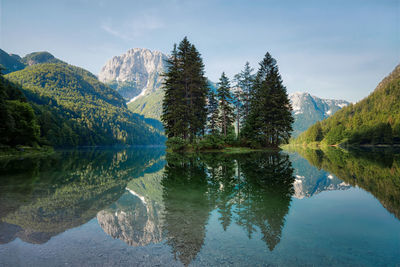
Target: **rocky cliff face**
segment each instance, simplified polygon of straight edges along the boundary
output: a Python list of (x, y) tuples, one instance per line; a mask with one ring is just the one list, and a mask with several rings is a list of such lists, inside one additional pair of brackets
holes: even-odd
[(308, 93), (301, 93), (297, 92), (289, 95), (290, 100), (292, 104), (293, 110), (293, 115), (295, 119), (293, 126), (293, 136), (296, 137), (302, 132), (308, 129), (312, 125), (318, 121), (322, 120), (332, 115), (337, 111), (351, 103), (344, 100), (339, 100), (323, 99), (313, 96)]
[(119, 56), (116, 56), (109, 60), (101, 70), (98, 76), (99, 80), (110, 85), (111, 87), (115, 89), (125, 98), (130, 101), (134, 100), (139, 96), (145, 95), (155, 91), (162, 86), (162, 78), (161, 74), (165, 71), (167, 56), (158, 51), (151, 51), (147, 49), (138, 48), (134, 48)]
[(161, 182), (163, 175), (163, 170), (153, 173), (149, 173), (139, 178), (131, 180), (126, 187), (126, 191), (118, 201), (113, 204), (107, 209), (98, 212), (97, 219), (104, 232), (114, 238), (119, 239), (132, 246), (144, 246), (161, 242), (163, 239), (163, 217), (164, 207), (162, 199), (162, 189)]

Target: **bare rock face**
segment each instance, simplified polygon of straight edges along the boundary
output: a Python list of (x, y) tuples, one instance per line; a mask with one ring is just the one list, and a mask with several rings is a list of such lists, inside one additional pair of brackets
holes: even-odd
[(350, 104), (348, 101), (342, 100), (323, 99), (313, 96), (308, 93), (302, 93), (298, 92), (289, 95), (293, 110), (293, 114), (295, 121), (293, 125), (293, 136), (296, 137), (302, 132), (308, 129), (312, 125), (317, 122), (327, 118), (342, 108)]
[(166, 69), (166, 64), (167, 56), (158, 51), (151, 51), (148, 49), (138, 48), (134, 48), (119, 56), (116, 56), (109, 60), (101, 70), (98, 76), (99, 80), (109, 85), (120, 93), (125, 99), (132, 101), (138, 97), (154, 91), (161, 87), (163, 78), (161, 75)]
[(153, 201), (146, 201), (145, 198), (135, 194), (133, 196), (131, 191), (130, 193), (126, 193), (114, 204), (107, 210), (100, 211), (97, 215), (97, 219), (104, 232), (116, 239), (116, 238), (122, 240), (131, 246), (144, 246), (161, 242), (163, 238), (162, 235), (162, 224), (161, 213), (163, 208)]

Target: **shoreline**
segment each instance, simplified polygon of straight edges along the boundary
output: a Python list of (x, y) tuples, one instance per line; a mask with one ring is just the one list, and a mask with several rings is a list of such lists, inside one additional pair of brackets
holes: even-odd
[(39, 156), (45, 156), (50, 155), (55, 153), (55, 152), (54, 148), (50, 147), (40, 147), (36, 148), (32, 147), (20, 146), (22, 147), (16, 147), (12, 148), (10, 147), (4, 148), (6, 147), (0, 148), (0, 159), (22, 158), (28, 157)]

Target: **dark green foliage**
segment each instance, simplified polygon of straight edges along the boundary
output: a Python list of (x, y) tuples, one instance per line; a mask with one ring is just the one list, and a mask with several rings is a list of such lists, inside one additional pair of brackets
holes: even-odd
[(397, 66), (394, 71), (381, 82), (372, 94), (356, 104), (347, 106), (336, 113), (331, 117), (320, 122), (319, 129), (318, 139), (315, 138), (315, 125), (311, 127), (297, 138), (294, 142), (299, 143), (308, 143), (316, 141), (327, 145), (346, 144), (350, 145), (381, 144), (391, 145), (392, 143), (400, 144), (400, 136), (399, 132), (400, 118), (400, 66)]
[[(167, 163), (162, 181), (163, 189), (163, 199), (165, 206), (165, 223), (164, 228), (168, 242), (183, 264), (190, 264), (200, 250), (204, 242), (205, 232), (205, 226), (211, 211), (216, 207), (220, 224), (225, 231), (232, 226), (241, 228), (250, 239), (257, 231), (261, 233), (261, 238), (271, 252), (280, 241), (285, 221), (285, 217), (288, 213), (292, 196), (294, 192), (293, 187), (294, 178), (293, 171), (288, 155), (277, 153), (256, 153), (237, 154), (205, 153), (184, 155), (176, 153), (167, 153), (166, 157)], [(186, 222), (182, 227), (181, 220)]]
[(28, 103), (19, 86), (7, 80), (0, 73), (0, 146), (8, 146), (25, 145), (32, 146), (37, 144), (39, 137), (39, 128), (36, 117), (30, 104)]
[(219, 103), (219, 114), (218, 123), (222, 134), (226, 137), (228, 133), (228, 130), (231, 126), (234, 121), (234, 118), (232, 102), (232, 95), (230, 91), (230, 83), (224, 72), (223, 72), (220, 78), (220, 82), (218, 83), (217, 94), (218, 99)]
[(251, 73), (255, 70), (251, 68), (249, 62), (246, 62), (245, 66), (243, 71), (242, 71), (238, 74), (235, 75), (236, 85), (240, 90), (237, 94), (236, 98), (237, 100), (240, 104), (239, 106), (240, 110), (240, 119), (241, 121), (245, 121), (250, 111), (250, 97), (253, 86), (254, 78), (255, 80), (254, 74)]
[(250, 97), (250, 109), (243, 131), (243, 136), (251, 142), (262, 146), (277, 147), (281, 144), (288, 142), (292, 129), (292, 124), (294, 120), (291, 113), (291, 107), (285, 87), (283, 86), (281, 77), (275, 60), (268, 52), (260, 63), (260, 67), (257, 73)]
[(196, 150), (200, 150), (217, 149), (221, 149), (223, 148), (225, 143), (224, 140), (221, 135), (217, 134), (206, 134), (203, 139), (199, 140), (198, 144), (197, 145)]
[(166, 142), (166, 146), (173, 151), (183, 151), (186, 147), (188, 144), (188, 143), (185, 139), (178, 137), (170, 137)]
[(171, 56), (168, 61), (167, 71), (165, 74), (164, 88), (165, 94), (163, 102), (163, 110), (161, 118), (164, 126), (167, 137), (180, 137), (191, 142), (198, 136), (204, 134), (206, 121), (207, 117), (206, 100), (209, 88), (208, 87), (207, 80), (204, 75), (204, 66), (200, 54), (192, 43), (185, 37), (180, 43), (177, 49), (175, 45)]
[(212, 134), (216, 134), (219, 132), (218, 129), (218, 125), (219, 109), (218, 102), (216, 96), (216, 94), (212, 91), (210, 90), (208, 98), (208, 103), (207, 107), (208, 113), (208, 131)]
[[(165, 95), (163, 101), (163, 113), (161, 117), (168, 138), (177, 137), (187, 140), (194, 146), (195, 150), (200, 149), (220, 147), (219, 145), (206, 140), (202, 142), (197, 142), (198, 138), (204, 137), (207, 125), (207, 133), (215, 137), (218, 133), (223, 135), (224, 145), (229, 146), (244, 145), (254, 147), (271, 147), (276, 148), (283, 143), (288, 142), (292, 129), (293, 118), (291, 112), (291, 106), (275, 60), (267, 52), (254, 81), (251, 67), (246, 63), (244, 71), (235, 76), (236, 83), (236, 90), (233, 97), (231, 90), (230, 81), (223, 71), (215, 93), (208, 88), (204, 74), (202, 61), (195, 47), (185, 38), (180, 44), (178, 49), (175, 45), (168, 63), (164, 84)], [(245, 120), (242, 134), (237, 138), (233, 125), (236, 116), (237, 132), (241, 133), (241, 121)], [(206, 96), (209, 100), (206, 106)]]
[(7, 78), (15, 82), (22, 84), (24, 93), (32, 105), (41, 128), (41, 138), (43, 142), (56, 146), (99, 145), (128, 144), (159, 144), (163, 142), (160, 132), (147, 124), (136, 114), (131, 113), (126, 107), (125, 101), (117, 92), (98, 81), (94, 75), (83, 69), (66, 64), (51, 64), (46, 63), (32, 66), (20, 71), (8, 74)]

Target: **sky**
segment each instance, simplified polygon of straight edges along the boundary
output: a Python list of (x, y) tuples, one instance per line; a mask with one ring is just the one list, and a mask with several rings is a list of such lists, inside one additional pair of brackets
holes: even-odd
[(120, 55), (132, 48), (147, 48), (169, 54), (175, 43), (179, 43), (186, 35), (202, 55), (205, 66), (206, 76), (216, 83), (224, 70), (230, 78), (242, 70), (247, 60), (256, 71), (264, 55), (269, 52), (277, 61), (283, 81), (289, 93), (298, 92), (307, 92), (322, 98), (342, 99), (355, 102), (369, 95), (383, 78), (391, 72), (400, 61), (400, 0), (347, 0), (313, 1), (203, 0), (154, 0), (132, 1), (104, 0), (97, 1), (85, 0), (27, 0), (0, 0), (0, 49), (23, 56), (34, 51), (48, 51), (60, 59), (98, 74), (103, 65), (113, 56)]

